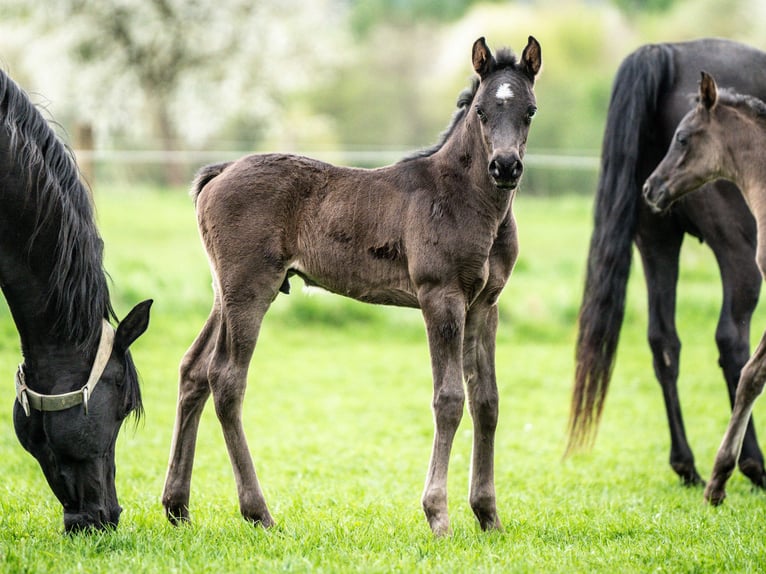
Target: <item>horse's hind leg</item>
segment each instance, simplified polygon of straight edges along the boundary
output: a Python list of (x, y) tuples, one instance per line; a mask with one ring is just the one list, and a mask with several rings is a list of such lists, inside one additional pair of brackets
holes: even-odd
[(498, 322), (498, 306), (475, 305), (470, 310), (467, 318), (463, 352), (465, 381), (467, 386), (469, 411), (472, 417), (474, 430), (469, 503), (483, 530), (501, 529), (502, 525), (497, 514), (494, 478), (494, 441), (497, 424), (499, 404), (495, 370), (495, 339)]
[(199, 421), (210, 392), (207, 375), (208, 366), (220, 321), (220, 309), (216, 300), (212, 311), (201, 331), (184, 357), (180, 365), (179, 390), (177, 410), (169, 461), (162, 498), (162, 502), (168, 519), (175, 524), (189, 519), (189, 509), (190, 487)]
[(735, 467), (740, 454), (747, 426), (755, 400), (761, 393), (766, 382), (766, 334), (765, 332), (755, 352), (743, 368), (737, 389), (731, 419), (721, 444), (717, 453), (711, 477), (704, 494), (705, 499), (713, 505), (719, 505), (725, 498), (725, 486)]
[(670, 464), (685, 485), (704, 485), (703, 481), (696, 468), (693, 454), (686, 435), (677, 387), (681, 344), (677, 332), (675, 323), (676, 293), (679, 265), (679, 255), (684, 232), (674, 229), (667, 229), (659, 236), (638, 235), (637, 241), (642, 258), (648, 294), (648, 338), (653, 357), (654, 372), (662, 388), (671, 439)]

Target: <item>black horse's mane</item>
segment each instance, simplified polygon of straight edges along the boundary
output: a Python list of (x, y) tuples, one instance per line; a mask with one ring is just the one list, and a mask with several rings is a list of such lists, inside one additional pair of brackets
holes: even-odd
[(11, 158), (18, 166), (25, 166), (21, 173), (26, 176), (26, 189), (19, 190), (27, 195), (36, 213), (35, 227), (30, 236), (27, 251), (32, 253), (36, 241), (47, 233), (56, 233), (55, 250), (51, 257), (51, 266), (47, 298), (48, 311), (57, 319), (51, 328), (63, 340), (75, 343), (83, 348), (91, 348), (99, 338), (101, 321), (115, 317), (110, 300), (106, 275), (103, 268), (103, 244), (94, 221), (94, 211), (89, 191), (82, 182), (73, 154), (61, 141), (37, 108), (19, 86), (0, 69), (0, 127), (9, 133)]
[[(474, 76), (471, 81), (471, 84), (460, 93), (457, 100), (457, 107), (447, 128), (440, 137), (438, 142), (433, 146), (416, 152), (404, 158), (402, 161), (408, 161), (416, 159), (430, 157), (440, 150), (451, 137), (456, 128), (465, 117), (476, 94), (480, 85), (480, 81), (478, 77)], [(515, 68), (518, 63), (515, 54), (508, 48), (500, 48), (495, 56), (495, 60), (494, 71), (510, 68)]]

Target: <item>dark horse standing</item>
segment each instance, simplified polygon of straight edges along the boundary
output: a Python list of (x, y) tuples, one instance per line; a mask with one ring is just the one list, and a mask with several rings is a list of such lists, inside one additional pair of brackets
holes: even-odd
[[(595, 203), (595, 224), (591, 240), (585, 288), (580, 314), (568, 451), (592, 440), (600, 417), (612, 371), (624, 311), (626, 286), (631, 264), (631, 245), (634, 240), (641, 256), (648, 290), (648, 336), (656, 374), (663, 391), (671, 437), (670, 464), (685, 484), (702, 484), (686, 435), (677, 392), (680, 346), (674, 320), (680, 249), (685, 234), (690, 234), (710, 245), (718, 263), (723, 284), (723, 301), (715, 336), (719, 351), (719, 361), (733, 402), (740, 371), (749, 357), (750, 320), (759, 296), (761, 277), (755, 262), (756, 226), (747, 206), (733, 184), (720, 180), (707, 184), (704, 189), (681, 200), (667, 214), (655, 215), (641, 199), (641, 185), (664, 156), (676, 127), (689, 108), (701, 68), (714, 74), (721, 84), (762, 98), (766, 96), (766, 54), (741, 44), (717, 39), (705, 39), (686, 43), (646, 45), (627, 57), (620, 67), (614, 83), (603, 143), (601, 172)], [(755, 485), (766, 487), (763, 458), (750, 422), (738, 466)]]
[(20, 88), (0, 70), (0, 284), (19, 333), (24, 360), (16, 374), (17, 400), (14, 406), (14, 426), (21, 444), (37, 459), (50, 486), (64, 508), (64, 522), (66, 531), (117, 525), (121, 510), (116, 496), (114, 446), (122, 422), (130, 412), (141, 413), (141, 400), (137, 376), (128, 347), (148, 326), (150, 300), (137, 305), (115, 330), (108, 322), (114, 316), (102, 263), (102, 241), (95, 226), (90, 194), (81, 182), (73, 158)]
[(473, 45), (472, 62), (478, 77), (472, 89), (462, 94), (452, 123), (438, 147), (388, 167), (372, 170), (342, 168), (301, 157), (274, 154), (248, 156), (236, 162), (204, 167), (193, 185), (199, 228), (211, 265), (215, 295), (211, 315), (181, 363), (177, 415), (163, 500), (170, 521), (187, 520), (191, 475), (199, 418), (211, 391), (235, 475), (241, 512), (246, 519), (267, 526), (274, 524), (260, 488), (242, 426), (241, 411), (248, 370), (263, 316), (280, 290), (287, 291), (289, 277), (296, 274), (308, 284), (363, 301), (421, 308), (426, 325), (433, 373), (434, 444), (421, 504), (434, 534), (448, 534), (447, 473), (450, 450), (464, 408), (466, 384), (474, 435), (470, 504), (483, 529), (500, 529), (494, 486), (494, 438), (499, 410), (494, 361), (495, 337), (498, 319), (497, 299), (510, 274), (519, 249), (511, 202), (522, 173), (527, 134), (536, 108), (533, 85), (541, 64), (540, 45), (531, 37), (519, 61), (505, 49), (494, 58), (482, 37)]

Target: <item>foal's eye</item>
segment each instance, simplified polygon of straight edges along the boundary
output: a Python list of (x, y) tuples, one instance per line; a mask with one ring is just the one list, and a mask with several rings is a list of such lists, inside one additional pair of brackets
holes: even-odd
[(486, 114), (482, 108), (477, 106), (476, 108), (476, 112), (479, 118), (482, 123), (486, 123), (488, 118), (487, 118)]
[(682, 146), (686, 146), (688, 143), (688, 135), (680, 132), (676, 134), (676, 140), (678, 144)]
[(531, 123), (532, 119), (536, 114), (537, 112), (537, 108), (535, 107), (530, 107), (527, 112), (526, 120), (527, 124)]

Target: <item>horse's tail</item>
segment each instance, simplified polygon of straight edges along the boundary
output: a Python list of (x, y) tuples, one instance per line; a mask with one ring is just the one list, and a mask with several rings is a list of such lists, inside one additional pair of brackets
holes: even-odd
[(213, 179), (222, 173), (232, 162), (222, 162), (224, 163), (213, 164), (202, 167), (197, 173), (192, 183), (190, 194), (195, 204), (199, 195), (204, 187)]
[(594, 209), (594, 227), (591, 238), (583, 299), (579, 314), (575, 377), (568, 429), (568, 442), (565, 455), (593, 444), (614, 364), (620, 330), (624, 316), (627, 284), (631, 265), (632, 243), (637, 223), (642, 181), (638, 172), (641, 150), (650, 143), (660, 96), (673, 80), (675, 74), (672, 47), (660, 44), (644, 46), (627, 57), (620, 66), (613, 85), (602, 148), (601, 167)]

